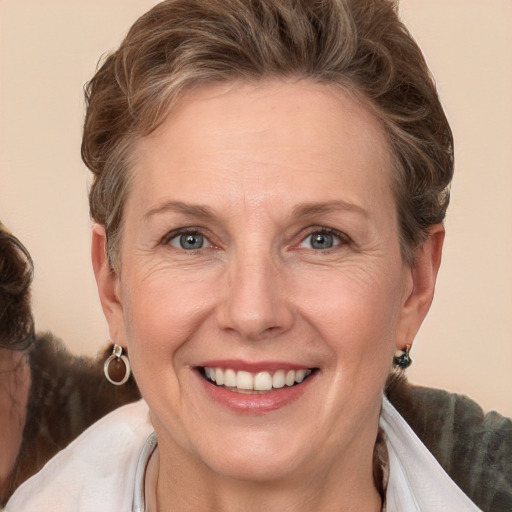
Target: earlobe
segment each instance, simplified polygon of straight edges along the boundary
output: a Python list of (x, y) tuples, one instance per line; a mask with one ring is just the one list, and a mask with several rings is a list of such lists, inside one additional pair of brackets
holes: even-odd
[(421, 247), (416, 252), (414, 262), (408, 271), (410, 284), (403, 306), (401, 324), (396, 344), (397, 348), (403, 350), (412, 343), (420, 327), (430, 308), (434, 294), (435, 286), (441, 260), (445, 231), (442, 224), (437, 224), (430, 227), (428, 237)]
[(111, 339), (121, 345), (123, 341), (119, 339), (119, 322), (122, 321), (122, 306), (119, 295), (119, 280), (117, 274), (111, 270), (108, 259), (106, 249), (106, 235), (104, 226), (94, 223), (92, 233), (91, 258), (101, 303), (103, 311), (109, 325)]

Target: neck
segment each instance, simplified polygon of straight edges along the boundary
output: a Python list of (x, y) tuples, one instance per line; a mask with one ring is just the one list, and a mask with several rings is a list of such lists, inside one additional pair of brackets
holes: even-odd
[(30, 375), (30, 369), (26, 354), (8, 349), (0, 349), (0, 416), (1, 420), (0, 427), (0, 452), (2, 456), (0, 460), (0, 490), (13, 469), (21, 443), (26, 417), (26, 409), (31, 380)]
[(156, 490), (147, 494), (147, 511), (152, 512), (161, 511), (200, 510), (204, 512), (233, 512), (243, 510), (247, 512), (261, 512), (270, 510), (312, 512), (379, 512), (382, 507), (381, 497), (374, 484), (372, 472), (372, 456), (359, 458), (360, 465), (346, 464), (343, 455), (337, 458), (336, 464), (323, 467), (320, 471), (305, 471), (278, 481), (245, 481), (214, 474), (208, 469), (199, 464), (187, 465), (177, 454), (160, 456), (159, 448), (150, 461), (146, 476), (146, 488)]

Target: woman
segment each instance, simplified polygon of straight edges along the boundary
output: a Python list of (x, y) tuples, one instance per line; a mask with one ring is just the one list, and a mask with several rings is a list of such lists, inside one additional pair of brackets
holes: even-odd
[[(48, 460), (94, 422), (118, 406), (140, 398), (133, 378), (123, 387), (114, 387), (105, 380), (103, 374), (103, 361), (73, 356), (65, 349), (61, 341), (50, 333), (36, 333), (30, 303), (30, 290), (33, 273), (33, 264), (31, 256), (23, 244), (0, 221), (0, 454), (0, 507), (4, 505), (8, 498), (21, 483), (41, 469)], [(115, 369), (112, 364), (111, 373), (115, 379)], [(117, 372), (122, 378), (122, 366)]]
[(116, 53), (107, 58), (89, 85), (82, 155), (94, 175), (90, 196), (93, 231), (92, 258), (101, 301), (116, 349), (105, 369), (116, 359), (132, 368), (145, 401), (120, 409), (99, 421), (16, 493), (6, 510), (215, 510), (317, 510), (400, 511), (479, 510), (442, 469), (382, 393), (393, 365), (408, 366), (409, 348), (429, 308), (440, 263), (449, 186), (453, 168), (452, 136), (421, 52), (397, 18), (392, 2), (240, 0), (171, 0), (158, 5), (135, 24)]
[(0, 223), (0, 373), (1, 377), (0, 388), (0, 446), (2, 455), (0, 459), (0, 497), (4, 494), (9, 486), (8, 479), (22, 443), (22, 434), (26, 419), (26, 409), (31, 381), (27, 352), (34, 338), (34, 327), (31, 313), (29, 289), (32, 278), (33, 265), (30, 255), (23, 245)]

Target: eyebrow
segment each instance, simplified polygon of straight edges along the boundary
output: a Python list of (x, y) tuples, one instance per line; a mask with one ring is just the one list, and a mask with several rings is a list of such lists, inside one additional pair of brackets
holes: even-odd
[[(291, 214), (292, 218), (310, 217), (340, 211), (354, 212), (368, 218), (369, 214), (365, 209), (356, 204), (341, 200), (334, 200), (320, 203), (313, 202), (309, 203), (302, 203), (293, 207)], [(143, 218), (146, 220), (155, 215), (169, 212), (181, 214), (207, 220), (209, 220), (215, 217), (214, 210), (207, 206), (190, 204), (178, 201), (168, 201), (153, 208), (144, 214)]]
[(340, 211), (353, 212), (361, 215), (366, 218), (368, 218), (370, 213), (359, 205), (342, 200), (334, 200), (320, 203), (303, 203), (295, 206), (292, 210), (292, 217), (310, 217)]
[(144, 214), (143, 218), (146, 220), (154, 215), (166, 213), (168, 212), (186, 215), (204, 219), (210, 219), (215, 217), (214, 211), (210, 208), (206, 206), (189, 204), (178, 201), (168, 201), (153, 208)]

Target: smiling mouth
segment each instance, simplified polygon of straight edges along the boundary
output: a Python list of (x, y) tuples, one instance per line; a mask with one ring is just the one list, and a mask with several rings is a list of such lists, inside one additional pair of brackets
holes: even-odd
[(199, 367), (198, 369), (200, 374), (204, 379), (218, 387), (222, 387), (231, 391), (241, 393), (265, 393), (271, 391), (297, 386), (309, 378), (318, 368), (291, 370), (280, 369), (275, 371), (263, 371), (254, 373), (242, 370), (238, 371), (229, 368)]

